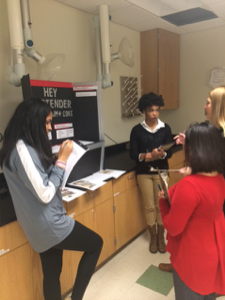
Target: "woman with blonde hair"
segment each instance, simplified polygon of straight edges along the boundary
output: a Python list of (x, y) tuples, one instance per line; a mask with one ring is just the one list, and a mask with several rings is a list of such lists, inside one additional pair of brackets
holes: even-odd
[(220, 129), (223, 134), (224, 138), (225, 136), (225, 87), (219, 87), (214, 89), (209, 93), (209, 97), (207, 98), (207, 102), (204, 108), (205, 108), (205, 114), (207, 119), (209, 119), (214, 126)]

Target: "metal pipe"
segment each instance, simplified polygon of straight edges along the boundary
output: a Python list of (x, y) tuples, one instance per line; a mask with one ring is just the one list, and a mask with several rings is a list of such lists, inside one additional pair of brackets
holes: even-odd
[(24, 46), (22, 29), (21, 8), (20, 4), (20, 0), (7, 0), (7, 5), (8, 19), (10, 39), (10, 46), (11, 48), (9, 57), (10, 63), (8, 69), (7, 81), (11, 84), (18, 87), (21, 86), (21, 79), (25, 74), (25, 65), (23, 61), (23, 52)]
[(21, 2), (22, 20), (23, 26), (24, 46), (24, 50), (25, 54), (35, 60), (37, 63), (42, 64), (43, 64), (46, 58), (47, 57), (43, 56), (33, 48), (34, 43), (33, 42), (31, 26), (32, 24), (30, 17), (29, 0), (20, 0)]
[(94, 19), (95, 31), (95, 38), (96, 56), (96, 77), (97, 81), (102, 81), (102, 62), (101, 64), (102, 58), (101, 52), (100, 39), (100, 24), (99, 15), (96, 15), (92, 18)]

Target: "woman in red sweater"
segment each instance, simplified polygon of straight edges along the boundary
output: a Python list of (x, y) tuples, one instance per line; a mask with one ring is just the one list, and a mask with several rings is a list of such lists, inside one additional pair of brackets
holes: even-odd
[(225, 294), (225, 245), (224, 241), (225, 231), (225, 221), (222, 208), (225, 197), (225, 182), (222, 174), (225, 168), (225, 143), (218, 129), (209, 123), (205, 123), (195, 124), (190, 126), (186, 133), (184, 149), (186, 165), (191, 167), (193, 173), (187, 176), (170, 188), (169, 193), (171, 203), (171, 207), (169, 208), (162, 192), (159, 192), (160, 202), (159, 200), (161, 214), (164, 225), (167, 231), (167, 236), (168, 242), (166, 250), (171, 254), (170, 258), (172, 265), (176, 300), (211, 300), (215, 299), (215, 292), (221, 294)]

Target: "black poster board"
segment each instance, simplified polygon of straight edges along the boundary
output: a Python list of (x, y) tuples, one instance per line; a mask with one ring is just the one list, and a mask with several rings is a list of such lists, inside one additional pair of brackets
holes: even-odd
[(30, 97), (41, 98), (49, 104), (53, 111), (52, 130), (50, 138), (53, 146), (59, 145), (66, 139), (72, 139), (90, 141), (96, 142), (100, 140), (98, 107), (97, 94), (97, 86), (91, 85), (85, 85), (81, 86), (73, 83), (67, 82), (42, 81), (40, 80), (29, 80), (29, 76), (22, 79), (22, 84), (24, 100), (28, 100)]
[(99, 132), (98, 111), (97, 95), (97, 91), (95, 86), (91, 87), (92, 86), (81, 86), (73, 86), (75, 100), (74, 103), (74, 117), (76, 121), (75, 133), (78, 140), (83, 140), (92, 141), (96, 142), (100, 140)]

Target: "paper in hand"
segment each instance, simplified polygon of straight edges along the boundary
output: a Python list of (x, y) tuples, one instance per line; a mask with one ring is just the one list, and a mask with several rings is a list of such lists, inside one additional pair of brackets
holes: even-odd
[(166, 200), (169, 207), (171, 206), (171, 204), (168, 192), (167, 183), (166, 183), (164, 178), (162, 176), (158, 168), (157, 167), (158, 176), (159, 174), (160, 183), (161, 187), (164, 192), (164, 196)]
[(176, 142), (170, 142), (172, 143), (165, 144), (160, 146), (160, 148), (164, 150), (165, 151), (169, 150), (175, 143)]
[(83, 145), (78, 141), (73, 141), (73, 148), (72, 152), (69, 157), (66, 163), (66, 166), (63, 179), (62, 181), (61, 188), (64, 189), (68, 178), (72, 170), (75, 165), (79, 160), (86, 152), (89, 149)]

